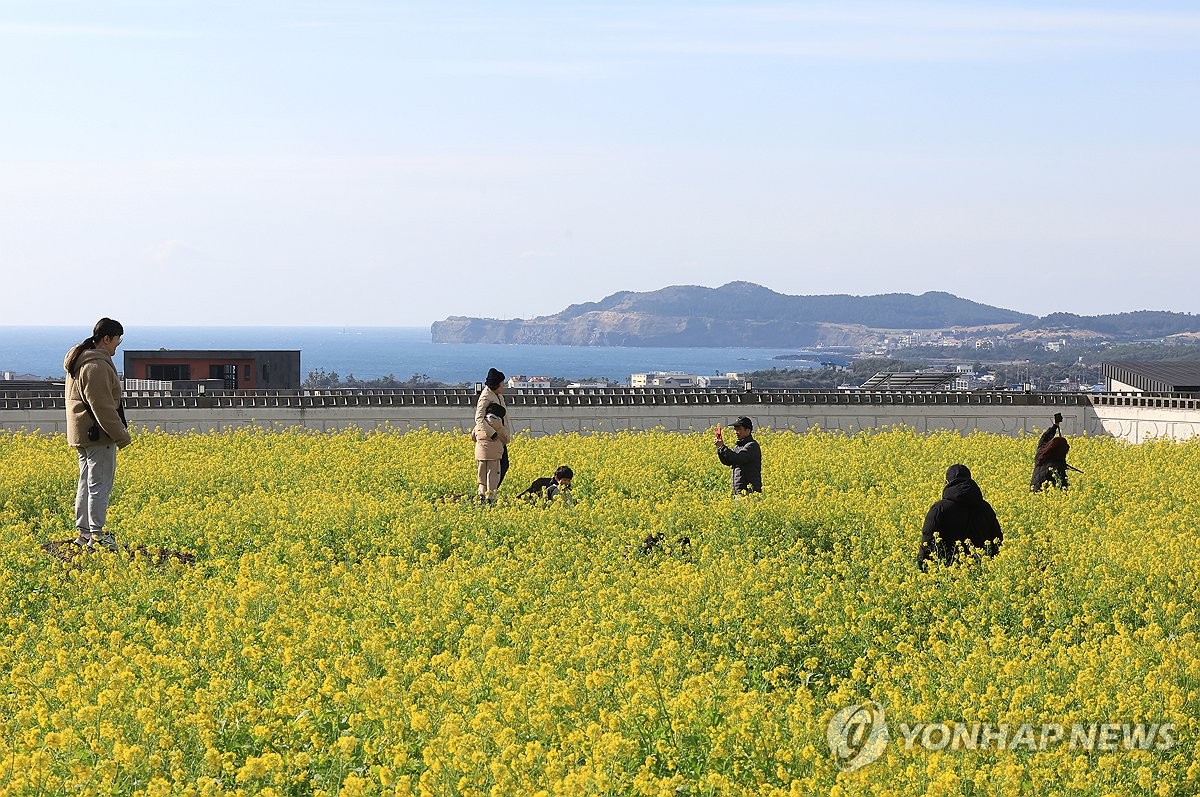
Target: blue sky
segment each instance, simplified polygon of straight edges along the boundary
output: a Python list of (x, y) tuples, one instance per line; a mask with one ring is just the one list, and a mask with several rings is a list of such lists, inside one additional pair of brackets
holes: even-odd
[(101, 314), (136, 324), (305, 324), (421, 326), (450, 315), (532, 318), (618, 291), (747, 280), (790, 294), (944, 291), (1029, 313), (1200, 309), (1200, 7), (1184, 2), (652, 2), (630, 3), (105, 0), (1, 0), (0, 10), (0, 265), (0, 324), (90, 324)]

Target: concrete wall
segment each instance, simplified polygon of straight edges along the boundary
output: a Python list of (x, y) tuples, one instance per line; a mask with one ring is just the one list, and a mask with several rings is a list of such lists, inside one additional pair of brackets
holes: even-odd
[[(706, 429), (718, 423), (728, 424), (740, 414), (750, 415), (759, 427), (804, 431), (813, 427), (851, 432), (865, 428), (904, 425), (923, 433), (949, 429), (964, 434), (979, 431), (1015, 436), (1041, 433), (1049, 424), (1056, 409), (1064, 414), (1063, 432), (1068, 435), (1110, 435), (1138, 443), (1155, 437), (1186, 439), (1200, 435), (1200, 408), (1188, 407), (1111, 406), (1084, 404), (1075, 406), (903, 405), (747, 405), (543, 406), (509, 407), (514, 429), (537, 436), (564, 432), (583, 433), (661, 428), (681, 432)], [(472, 422), (471, 406), (434, 406), (237, 407), (130, 409), (129, 416), (135, 427), (176, 433), (218, 431), (250, 426), (269, 428), (302, 426), (319, 432), (354, 427), (369, 430), (385, 427), (407, 430), (425, 427), (436, 430), (467, 430)], [(65, 422), (63, 409), (7, 409), (0, 413), (0, 431), (37, 430), (46, 433), (64, 433)]]
[(1183, 440), (1200, 436), (1200, 410), (1140, 407), (1102, 407), (1094, 407), (1101, 429), (1091, 434), (1104, 434), (1138, 443), (1157, 438)]

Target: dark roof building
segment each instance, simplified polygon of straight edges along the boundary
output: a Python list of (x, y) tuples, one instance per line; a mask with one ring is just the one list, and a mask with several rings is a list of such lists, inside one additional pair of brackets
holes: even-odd
[(921, 372), (879, 372), (867, 379), (859, 388), (864, 390), (889, 391), (929, 391), (948, 390), (959, 375), (953, 372), (937, 371)]
[(301, 383), (300, 350), (276, 350), (272, 351), (252, 350), (179, 350), (161, 349), (157, 350), (124, 350), (124, 378), (128, 380), (148, 380), (177, 383), (192, 383), (221, 380), (223, 388), (229, 390), (298, 390)]
[(1200, 393), (1200, 360), (1176, 360), (1172, 361), (1130, 361), (1106, 362), (1101, 364), (1101, 372), (1108, 392), (1185, 393)]

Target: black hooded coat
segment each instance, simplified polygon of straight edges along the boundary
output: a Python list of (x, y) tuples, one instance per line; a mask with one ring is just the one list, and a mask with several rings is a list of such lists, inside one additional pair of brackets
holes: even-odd
[(926, 569), (928, 560), (936, 557), (946, 564), (952, 563), (961, 544), (991, 556), (998, 552), (1003, 538), (1002, 530), (992, 506), (984, 499), (980, 488), (965, 465), (955, 464), (948, 469), (942, 498), (931, 506), (925, 519), (917, 561), (921, 571)]

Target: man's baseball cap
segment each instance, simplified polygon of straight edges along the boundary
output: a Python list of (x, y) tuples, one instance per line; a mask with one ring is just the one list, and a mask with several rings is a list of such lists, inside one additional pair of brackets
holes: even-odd
[(736, 419), (731, 425), (733, 427), (742, 427), (748, 430), (753, 430), (753, 422), (749, 417), (741, 416)]

